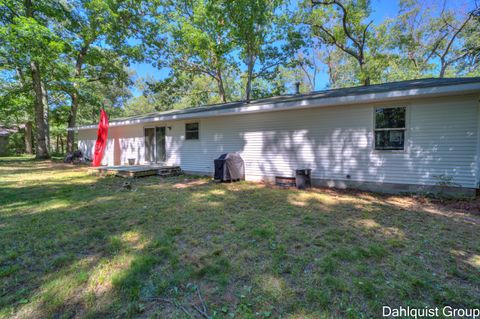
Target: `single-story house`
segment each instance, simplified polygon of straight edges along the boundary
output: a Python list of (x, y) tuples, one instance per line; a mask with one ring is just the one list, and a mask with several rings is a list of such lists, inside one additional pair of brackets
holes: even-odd
[[(244, 160), (247, 180), (272, 182), (276, 176), (293, 176), (296, 169), (308, 168), (312, 170), (312, 180), (315, 185), (346, 187), (393, 192), (434, 191), (441, 188), (472, 195), (480, 184), (480, 78), (466, 78), (422, 79), (282, 96), (251, 101), (220, 104), (154, 113), (111, 120), (107, 146), (102, 165), (126, 165), (131, 158), (138, 164), (161, 163), (180, 166), (184, 171), (199, 174), (213, 174), (214, 159), (225, 152), (239, 152)], [(96, 138), (97, 125), (77, 126), (79, 148), (91, 158)]]

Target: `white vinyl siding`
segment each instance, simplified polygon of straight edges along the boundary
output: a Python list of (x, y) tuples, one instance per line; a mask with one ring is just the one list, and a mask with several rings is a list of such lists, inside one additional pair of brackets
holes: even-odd
[[(123, 165), (127, 163), (129, 158), (136, 158), (136, 164), (144, 164), (144, 139), (143, 126), (135, 125), (135, 126), (109, 127), (107, 144), (102, 162), (102, 165)], [(93, 158), (93, 151), (97, 136), (97, 131), (93, 129), (91, 130), (81, 130), (78, 134), (78, 143), (79, 149), (83, 151), (89, 158)]]
[(480, 96), (478, 96), (477, 99), (478, 103), (477, 120), (477, 126), (478, 130), (477, 135), (478, 135), (477, 142), (477, 162), (476, 166), (477, 184), (477, 188), (480, 188)]
[[(183, 170), (209, 173), (213, 173), (213, 160), (223, 153), (238, 151), (245, 161), (247, 179), (256, 180), (277, 175), (290, 176), (299, 168), (311, 168), (313, 178), (332, 180), (345, 180), (360, 181), (408, 184), (435, 185), (438, 181), (437, 175), (451, 177), (453, 182), (466, 187), (476, 187), (477, 179), (478, 115), (478, 104), (476, 96), (419, 99), (402, 102), (408, 109), (405, 150), (387, 152), (374, 150), (374, 107), (398, 106), (400, 102), (364, 105), (342, 106), (271, 112), (198, 119), (200, 140), (185, 140), (185, 123), (193, 121), (170, 121), (161, 125), (172, 126), (166, 132), (167, 163), (180, 165)], [(128, 155), (120, 154), (122, 165), (131, 155), (143, 162), (143, 125), (112, 127), (108, 142), (113, 136), (126, 142)], [(114, 158), (109, 147), (107, 158)], [(120, 143), (120, 149), (124, 150), (124, 145)], [(79, 140), (83, 131), (79, 131)]]
[(82, 151), (84, 155), (85, 156), (90, 159), (93, 159), (94, 146), (95, 146), (97, 136), (97, 132), (92, 129), (88, 129), (90, 130), (80, 130), (78, 133), (78, 149)]

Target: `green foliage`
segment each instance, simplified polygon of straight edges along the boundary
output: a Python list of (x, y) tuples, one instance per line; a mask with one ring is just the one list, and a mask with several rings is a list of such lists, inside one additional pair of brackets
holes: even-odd
[(372, 10), (370, 1), (362, 0), (349, 0), (347, 1), (336, 1), (326, 2), (320, 1), (316, 2), (312, 5), (305, 5), (307, 10), (300, 13), (302, 19), (310, 28), (312, 36), (318, 38), (327, 45), (333, 47), (347, 55), (347, 61), (355, 63), (354, 76), (358, 84), (369, 84), (377, 79), (374, 77), (379, 74), (378, 70), (384, 67), (383, 59), (378, 49), (378, 45), (375, 39), (375, 35), (372, 29), (373, 22), (370, 18)]
[(67, 48), (65, 41), (49, 27), (47, 21), (62, 16), (63, 12), (58, 4), (54, 2), (36, 1), (31, 4), (31, 11), (39, 14), (34, 18), (22, 1), (2, 1), (1, 5), (0, 30), (0, 37), (2, 41), (0, 47), (0, 61), (1, 66), (0, 73), (0, 117), (3, 125), (20, 125), (34, 119), (34, 95), (29, 63), (36, 62), (40, 67), (40, 72), (48, 74), (47, 70), (54, 68), (61, 55)]
[(10, 22), (4, 25), (0, 30), (0, 37), (5, 41), (3, 47), (2, 53), (9, 56), (4, 57), (13, 64), (23, 63), (29, 61), (34, 61), (46, 65), (53, 63), (66, 48), (65, 43), (61, 37), (54, 33), (54, 31), (33, 18), (23, 16), (19, 16), (13, 18)]
[(226, 6), (228, 16), (231, 28), (230, 33), (238, 47), (245, 71), (245, 91), (244, 96), (248, 101), (251, 96), (256, 97), (252, 92), (252, 82), (257, 79), (274, 80), (281, 66), (293, 66), (295, 53), (303, 44), (303, 40), (300, 34), (292, 23), (292, 18), (286, 9), (287, 4), (280, 0), (240, 0), (238, 1), (227, 1)]
[(8, 126), (22, 124), (33, 118), (33, 97), (29, 85), (23, 85), (13, 79), (14, 75), (10, 74), (10, 77), (7, 71), (0, 71), (0, 74), (5, 75), (0, 77), (0, 116), (1, 120), (0, 124)]
[[(374, 3), (368, 0), (302, 1), (292, 3), (282, 0), (204, 0), (180, 1), (166, 0), (105, 1), (99, 0), (36, 1), (0, 0), (0, 118), (3, 125), (18, 125), (34, 120), (35, 92), (30, 67), (31, 62), (37, 63), (42, 83), (46, 86), (50, 116), (50, 136), (54, 148), (66, 141), (65, 127), (97, 121), (99, 109), (103, 107), (114, 117), (276, 95), (294, 92), (294, 82), (301, 82), (301, 93), (318, 89), (317, 76), (323, 72), (328, 73), (328, 86), (333, 88), (435, 76), (478, 76), (480, 56), (480, 13), (467, 7), (457, 8), (448, 3), (435, 2), (426, 4), (417, 0), (400, 0), (397, 17), (383, 21), (373, 21)], [(130, 91), (135, 75), (128, 68), (133, 62), (147, 62), (169, 74), (161, 80), (137, 79), (137, 88), (144, 94), (133, 98)]]
[(156, 27), (147, 36), (150, 56), (156, 60), (155, 64), (160, 67), (168, 67), (171, 71), (169, 77), (152, 85), (150, 90), (160, 102), (156, 109), (166, 109), (237, 100), (245, 96), (260, 97), (267, 95), (273, 95), (280, 91), (274, 82), (282, 78), (278, 74), (281, 67), (292, 65), (296, 50), (300, 47), (302, 40), (285, 9), (284, 1), (240, 1), (198, 0), (185, 3), (169, 1), (154, 13)]
[[(230, 55), (234, 49), (233, 42), (229, 34), (229, 22), (225, 18), (225, 10), (223, 1), (213, 0), (196, 0), (187, 2), (167, 1), (161, 6), (162, 10), (155, 9), (152, 15), (156, 25), (146, 37), (151, 58), (158, 58), (155, 63), (158, 67), (168, 67), (172, 69), (171, 76), (157, 86), (156, 91), (161, 92), (168, 91), (172, 85), (180, 90), (191, 87), (184, 79), (200, 78), (204, 81), (215, 83), (212, 88), (205, 91), (213, 91), (218, 95), (220, 102), (225, 102), (230, 99), (228, 85), (225, 81), (228, 71), (236, 68), (236, 62)], [(172, 101), (166, 101), (167, 107), (173, 105)]]
[(8, 143), (6, 147), (7, 154), (13, 154), (11, 155), (17, 154), (21, 154), (25, 152), (24, 138), (24, 134), (20, 131), (21, 132), (16, 132), (9, 135), (8, 138)]
[[(203, 75), (194, 75), (181, 71), (175, 71), (172, 75), (161, 81), (147, 82), (144, 97), (136, 101), (138, 102), (145, 101), (150, 104), (147, 109), (154, 109), (157, 111), (161, 111), (173, 109), (179, 109), (194, 106), (198, 106), (222, 102), (217, 90), (215, 82), (210, 77)], [(127, 114), (129, 111), (130, 105), (127, 105)]]
[(400, 0), (398, 15), (393, 19), (388, 19), (382, 23), (373, 20), (371, 2), (362, 0), (340, 0), (338, 1), (316, 1), (316, 5), (312, 6), (310, 1), (303, 1), (303, 9), (298, 14), (299, 19), (309, 27), (310, 35), (330, 47), (330, 52), (323, 57), (322, 61), (327, 65), (330, 78), (330, 85), (334, 87), (342, 87), (365, 83), (378, 83), (427, 77), (475, 75), (478, 69), (478, 59), (474, 58), (478, 42), (478, 27), (468, 10), (446, 7), (440, 3), (426, 3), (414, 0)]
[[(49, 103), (46, 109), (54, 114), (50, 123), (51, 140), (65, 139), (66, 127), (76, 125), (78, 111), (80, 116), (80, 123), (84, 123), (86, 117), (90, 123), (101, 107), (113, 107), (123, 105), (125, 99), (129, 97), (128, 87), (131, 74), (126, 67), (130, 61), (142, 59), (139, 48), (131, 43), (130, 39), (135, 36), (143, 20), (140, 11), (145, 5), (145, 1), (127, 2), (120, 1), (72, 0), (67, 2), (47, 1), (24, 1), (4, 0), (1, 9), (4, 14), (0, 22), (0, 37), (5, 40), (0, 49), (0, 58), (5, 74), (13, 74), (1, 85), (8, 88), (5, 94), (0, 95), (0, 113), (14, 113), (7, 120), (18, 124), (34, 118), (32, 109), (34, 92), (29, 73), (30, 63), (36, 62), (40, 69), (40, 80), (46, 85)], [(71, 108), (66, 114), (65, 108)]]
[(463, 59), (459, 60), (457, 67), (464, 71), (465, 76), (480, 76), (480, 66), (479, 68), (480, 60), (480, 8), (477, 8), (473, 13), (473, 18), (471, 23), (467, 25), (465, 32), (463, 33), (464, 41), (464, 50), (469, 54)]

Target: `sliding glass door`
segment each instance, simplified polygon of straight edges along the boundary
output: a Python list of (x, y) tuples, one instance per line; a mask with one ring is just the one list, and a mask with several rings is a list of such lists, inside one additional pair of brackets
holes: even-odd
[(165, 127), (148, 127), (144, 129), (145, 143), (145, 161), (149, 163), (163, 163), (166, 159), (166, 151), (165, 138), (166, 132)]
[(156, 133), (155, 137), (156, 143), (156, 162), (164, 162), (166, 159), (165, 138), (165, 127), (156, 127), (155, 129)]

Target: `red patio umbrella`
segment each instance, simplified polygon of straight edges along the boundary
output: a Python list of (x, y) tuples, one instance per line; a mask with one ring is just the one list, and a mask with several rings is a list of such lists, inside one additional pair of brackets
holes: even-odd
[(107, 142), (108, 134), (108, 129), (109, 125), (107, 113), (101, 108), (100, 119), (97, 134), (97, 140), (95, 146), (92, 166), (99, 166), (102, 160), (106, 146)]

